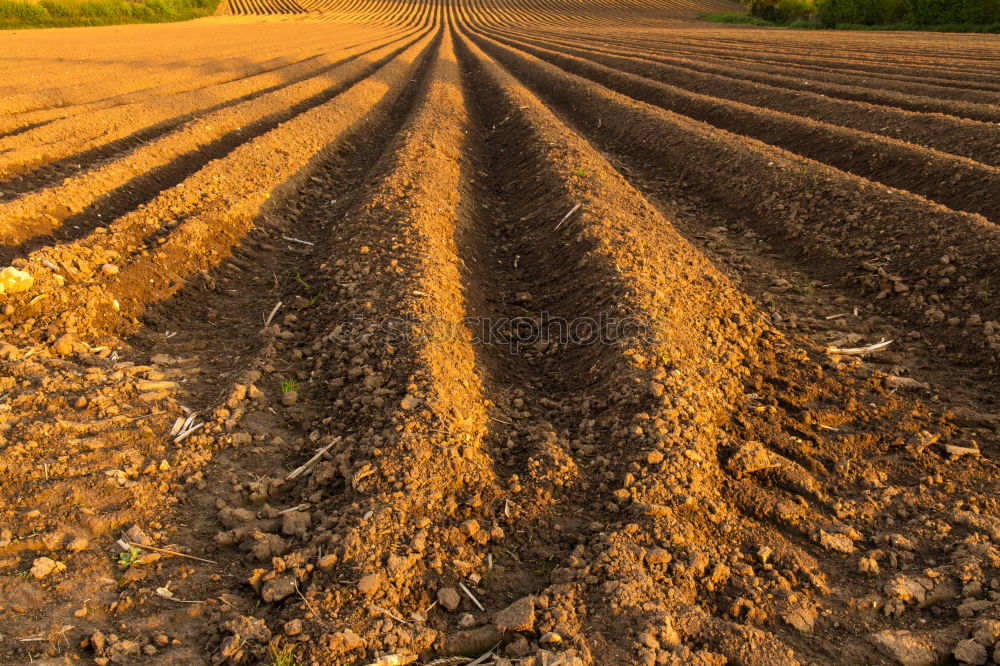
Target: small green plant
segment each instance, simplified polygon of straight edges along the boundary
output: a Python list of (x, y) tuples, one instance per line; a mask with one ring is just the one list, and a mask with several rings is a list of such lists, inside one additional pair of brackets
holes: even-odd
[(585, 177), (589, 175), (589, 173), (586, 169), (578, 168), (580, 169), (575, 169), (572, 173), (575, 175), (582, 177)]
[(805, 295), (811, 294), (814, 290), (817, 284), (807, 276), (809, 275), (803, 275), (800, 282), (794, 285), (793, 288), (797, 293)]
[(118, 561), (119, 565), (126, 567), (128, 567), (138, 561), (141, 555), (141, 550), (135, 546), (131, 546), (128, 551), (125, 551), (119, 554)]
[(984, 282), (982, 291), (981, 293), (981, 297), (984, 302), (989, 301), (991, 297), (991, 291), (990, 287), (989, 278), (986, 278)]
[(297, 282), (302, 286), (305, 291), (311, 291), (312, 287), (300, 276), (297, 272), (294, 278), (296, 282)]
[(285, 647), (280, 649), (273, 643), (269, 648), (269, 666), (299, 666), (300, 662), (296, 659), (291, 647)]
[(291, 378), (286, 380), (282, 383), (281, 388), (282, 394), (286, 394), (294, 392), (298, 392), (298, 386), (297, 381), (293, 378)]
[(318, 301), (320, 297), (320, 293), (318, 293), (312, 297), (309, 301), (308, 305), (311, 307), (315, 306)]

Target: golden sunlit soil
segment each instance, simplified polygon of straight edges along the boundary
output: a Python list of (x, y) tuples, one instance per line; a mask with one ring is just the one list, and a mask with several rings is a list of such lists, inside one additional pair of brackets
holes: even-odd
[(0, 85), (0, 267), (11, 286), (0, 294), (0, 664), (454, 664), (542, 666), (1000, 663), (1000, 405), (1000, 68), (992, 36), (768, 30), (700, 23), (697, 13), (736, 8), (729, 0), (517, 0), (491, 1), (225, 0), (218, 16), (185, 24), (5, 32)]

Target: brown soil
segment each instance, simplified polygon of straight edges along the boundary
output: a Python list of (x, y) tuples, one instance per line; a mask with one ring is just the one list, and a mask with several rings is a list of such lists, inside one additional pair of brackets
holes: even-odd
[[(10, 78), (0, 89), (0, 260), (32, 275), (30, 289), (0, 294), (0, 663), (578, 665), (1000, 663), (1000, 404), (1000, 263), (996, 48), (989, 37), (772, 31), (697, 23), (695, 13), (733, 8), (727, 0), (490, 1), (229, 0), (219, 17), (185, 24), (10, 33)], [(891, 345), (859, 356), (842, 350), (892, 339)]]

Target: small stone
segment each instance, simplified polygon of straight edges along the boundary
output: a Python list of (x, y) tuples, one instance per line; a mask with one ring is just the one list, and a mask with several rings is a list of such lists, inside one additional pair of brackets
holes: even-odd
[(908, 631), (902, 630), (897, 631), (885, 630), (872, 635), (870, 639), (886, 656), (893, 659), (902, 666), (932, 666), (938, 662), (938, 652), (929, 637), (912, 634)]
[(107, 649), (106, 654), (112, 663), (121, 664), (128, 664), (135, 663), (134, 657), (138, 656), (140, 652), (140, 646), (137, 642), (130, 640), (120, 640), (110, 645)]
[(910, 539), (900, 534), (894, 534), (889, 537), (890, 544), (895, 548), (911, 551), (916, 550), (916, 544)]
[(288, 391), (283, 393), (282, 398), (282, 404), (287, 407), (295, 405), (298, 399), (298, 391)]
[(442, 606), (448, 610), (453, 611), (458, 608), (461, 598), (456, 589), (448, 587), (450, 588), (443, 588), (438, 590), (437, 597)]
[(810, 606), (803, 607), (792, 609), (781, 617), (790, 625), (800, 632), (806, 634), (812, 634), (817, 614), (816, 609)]
[(311, 516), (309, 512), (295, 511), (286, 512), (282, 517), (282, 533), (286, 536), (303, 536), (308, 529), (311, 523)]
[(101, 268), (102, 273), (109, 275), (114, 275), (118, 274), (120, 269), (114, 264), (104, 264)]
[(649, 464), (657, 464), (663, 462), (664, 457), (663, 453), (657, 450), (653, 450), (646, 454), (646, 459)]
[(295, 576), (281, 576), (265, 582), (261, 590), (261, 596), (264, 601), (269, 603), (279, 601), (291, 595), (295, 592), (296, 586)]
[(55, 561), (47, 557), (41, 557), (34, 560), (30, 572), (33, 577), (37, 579), (41, 579), (58, 570), (65, 569), (65, 565)]
[(61, 356), (66, 356), (72, 354), (74, 350), (74, 346), (75, 342), (73, 336), (68, 334), (64, 334), (57, 339), (53, 344), (52, 349), (55, 353)]
[(505, 652), (508, 656), (516, 658), (522, 657), (530, 653), (531, 647), (527, 639), (522, 636), (520, 636), (505, 648)]
[(400, 408), (404, 410), (411, 410), (415, 408), (419, 405), (420, 401), (419, 399), (411, 394), (407, 394), (400, 403)]
[(980, 666), (986, 663), (988, 656), (987, 649), (972, 639), (967, 639), (959, 642), (953, 651), (953, 655), (958, 662)]
[(854, 543), (848, 536), (840, 534), (831, 534), (820, 530), (820, 544), (827, 549), (849, 554), (854, 552), (855, 548)]
[(463, 628), (468, 628), (476, 625), (476, 621), (475, 616), (470, 613), (463, 613), (459, 620), (459, 626)]
[(990, 619), (986, 620), (982, 620), (977, 624), (973, 634), (973, 639), (977, 642), (985, 647), (991, 647), (1000, 640), (1000, 621)]
[(133, 524), (126, 531), (126, 535), (132, 543), (148, 544), (152, 542), (146, 534), (137, 524)]
[(927, 591), (923, 585), (914, 578), (903, 575), (898, 575), (886, 584), (883, 589), (884, 593), (891, 598), (903, 601), (913, 601), (919, 604), (923, 602), (926, 596)]
[(539, 643), (544, 644), (553, 644), (558, 643), (562, 641), (561, 635), (555, 632), (550, 631), (542, 635), (539, 640)]
[(470, 519), (462, 523), (461, 527), (463, 532), (464, 532), (469, 536), (473, 536), (480, 531), (480, 526), (478, 522), (474, 519)]
[(106, 636), (100, 631), (95, 631), (90, 637), (90, 645), (96, 654), (102, 655), (105, 649), (107, 641)]
[(302, 623), (300, 619), (293, 619), (284, 623), (283, 628), (285, 635), (290, 636), (294, 636), (299, 635), (302, 631)]
[(531, 596), (521, 598), (496, 614), (493, 623), (500, 631), (532, 631), (535, 621), (534, 600)]
[(666, 550), (662, 548), (652, 548), (646, 551), (646, 562), (651, 565), (665, 565), (670, 563), (674, 557)]
[(328, 571), (332, 569), (336, 564), (338, 560), (338, 556), (332, 553), (323, 556), (318, 562), (317, 565), (320, 569), (324, 571)]
[(373, 594), (378, 590), (381, 585), (381, 578), (379, 574), (373, 573), (374, 574), (369, 574), (361, 578), (357, 585), (357, 589), (364, 594)]
[(960, 604), (957, 609), (960, 617), (966, 618), (973, 617), (976, 613), (988, 610), (994, 605), (991, 601), (983, 600), (967, 599)]
[(352, 651), (362, 646), (364, 642), (360, 635), (351, 630), (344, 630), (333, 635), (331, 643), (341, 646), (343, 650), (347, 652)]

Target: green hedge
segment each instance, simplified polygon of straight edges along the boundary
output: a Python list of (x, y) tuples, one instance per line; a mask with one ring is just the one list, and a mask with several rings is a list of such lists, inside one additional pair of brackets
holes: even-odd
[(944, 26), (974, 30), (988, 28), (1000, 23), (1000, 0), (743, 0), (751, 15), (779, 25), (795, 22), (812, 21), (824, 27), (871, 26), (883, 26), (920, 28)]
[(0, 28), (29, 28), (87, 26), (129, 23), (162, 22), (185, 20), (211, 15), (216, 11), (219, 0), (41, 0), (37, 4), (20, 0), (0, 0)]
[(1000, 0), (817, 0), (817, 18), (823, 26), (832, 27), (842, 24), (875, 25), (906, 24), (916, 26), (959, 25), (986, 25), (1000, 23)]

